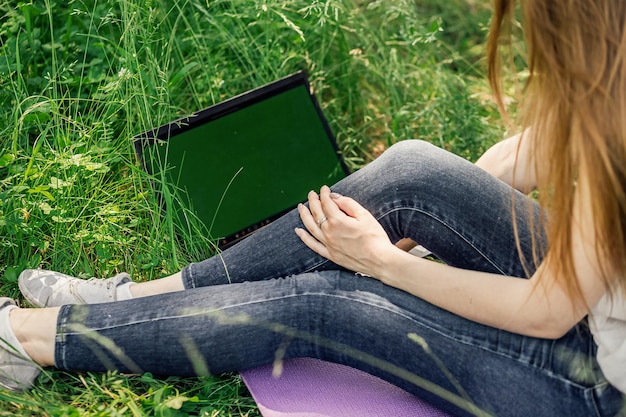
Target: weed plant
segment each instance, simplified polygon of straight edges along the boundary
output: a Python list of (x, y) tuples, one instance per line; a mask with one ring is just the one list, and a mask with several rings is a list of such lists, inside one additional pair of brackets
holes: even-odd
[[(375, 0), (54, 0), (22, 1), (8, 0), (0, 3), (0, 294), (19, 298), (16, 281), (21, 269), (40, 267), (71, 273), (83, 277), (105, 277), (126, 270), (137, 280), (149, 280), (177, 271), (188, 262), (200, 260), (213, 254), (213, 242), (190, 211), (184, 226), (162, 213), (147, 176), (136, 162), (132, 142), (133, 135), (299, 70), (306, 70), (350, 168), (356, 170), (395, 141), (419, 137), (473, 160), (503, 134), (484, 79), (483, 43), (490, 13), (484, 0)], [(32, 391), (22, 394), (0, 393), (0, 415), (60, 415), (259, 416), (258, 412), (237, 375), (189, 379), (109, 374), (70, 374), (47, 370)]]

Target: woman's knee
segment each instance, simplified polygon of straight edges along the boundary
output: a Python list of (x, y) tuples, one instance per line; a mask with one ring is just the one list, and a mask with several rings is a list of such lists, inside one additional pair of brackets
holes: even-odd
[(388, 148), (375, 162), (379, 169), (388, 175), (395, 178), (407, 177), (406, 180), (411, 180), (414, 176), (425, 177), (429, 177), (432, 173), (436, 173), (446, 161), (446, 151), (422, 140), (405, 140), (397, 143)]
[(424, 140), (416, 139), (410, 139), (397, 142), (389, 147), (385, 152), (414, 152), (423, 153), (431, 151), (438, 148), (430, 143)]
[[(335, 190), (339, 192), (345, 192), (357, 197), (354, 190), (361, 190), (365, 193), (394, 193), (400, 191), (413, 193), (422, 190), (431, 193), (433, 187), (437, 187), (442, 178), (447, 178), (456, 171), (454, 166), (458, 164), (458, 159), (444, 150), (422, 140), (406, 140), (397, 143), (388, 148), (382, 155), (370, 164), (352, 175)], [(346, 191), (341, 190), (344, 185), (348, 187)]]
[(442, 152), (443, 150), (426, 141), (413, 139), (415, 140), (406, 140), (395, 143), (384, 152), (379, 159), (383, 162), (396, 166), (401, 166), (409, 164), (422, 164), (426, 161), (437, 159), (437, 154)]

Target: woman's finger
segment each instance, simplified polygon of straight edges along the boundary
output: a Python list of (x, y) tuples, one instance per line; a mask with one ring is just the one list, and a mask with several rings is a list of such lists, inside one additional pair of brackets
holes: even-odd
[(320, 194), (320, 198), (321, 206), (324, 212), (334, 216), (337, 215), (346, 215), (350, 217), (357, 218), (369, 213), (366, 209), (357, 202), (351, 198), (347, 197), (331, 192), (330, 188), (326, 187), (322, 187)]
[(320, 202), (320, 207), (325, 214), (329, 218), (341, 218), (346, 215), (337, 205), (334, 199), (331, 195), (331, 189), (327, 186), (323, 186), (320, 191), (320, 194), (319, 198)]
[(319, 195), (313, 191), (308, 192), (308, 199), (309, 209), (311, 214), (315, 220), (316, 223), (325, 217), (325, 213), (322, 207), (320, 200)]
[(318, 254), (322, 256), (327, 259), (329, 259), (329, 252), (325, 245), (315, 238), (309, 233), (305, 230), (301, 228), (296, 228), (295, 232), (305, 245)]
[[(298, 211), (301, 219), (305, 227), (312, 236), (321, 241), (323, 240), (323, 234), (320, 226), (323, 226), (323, 224), (318, 225), (319, 218), (317, 221), (310, 208), (310, 202), (308, 208), (303, 204), (298, 204)], [(319, 210), (321, 213), (321, 207)], [(318, 203), (319, 206), (319, 200)]]

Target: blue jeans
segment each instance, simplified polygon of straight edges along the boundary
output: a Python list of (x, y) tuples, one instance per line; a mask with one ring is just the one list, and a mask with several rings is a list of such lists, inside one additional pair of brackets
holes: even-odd
[[(182, 271), (186, 291), (106, 304), (61, 307), (55, 351), (56, 366), (69, 370), (144, 372), (167, 375), (194, 375), (242, 370), (290, 357), (314, 357), (355, 367), (378, 376), (424, 398), (443, 409), (462, 416), (471, 414), (439, 395), (430, 383), (496, 416), (616, 416), (625, 397), (605, 381), (595, 359), (596, 347), (584, 320), (559, 341), (531, 338), (475, 323), (434, 306), (410, 294), (332, 264), (303, 245), (292, 230), (302, 224), (295, 210), (214, 258), (190, 265)], [(531, 228), (538, 228), (540, 211), (536, 204), (467, 161), (421, 141), (405, 141), (394, 145), (375, 161), (332, 187), (337, 192), (354, 198), (371, 211), (394, 241), (407, 237), (420, 243), (449, 265), (513, 276), (501, 279), (523, 279), (527, 276), (516, 246), (511, 211), (514, 204), (522, 253), (531, 261)], [(541, 247), (543, 234), (537, 230), (537, 242)], [(529, 260), (530, 273), (535, 269)]]

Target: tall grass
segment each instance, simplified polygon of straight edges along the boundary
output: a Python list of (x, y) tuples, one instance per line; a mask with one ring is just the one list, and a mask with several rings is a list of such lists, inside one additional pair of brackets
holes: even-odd
[[(163, 214), (150, 186), (150, 179), (137, 165), (131, 143), (135, 134), (304, 68), (351, 168), (356, 170), (394, 142), (409, 138), (423, 138), (472, 160), (503, 135), (483, 77), (482, 45), (489, 14), (483, 0), (416, 1), (302, 0), (63, 0), (44, 0), (30, 3), (11, 0), (0, 4), (0, 294), (18, 298), (16, 277), (23, 268), (43, 267), (89, 277), (128, 271), (138, 280), (149, 280), (177, 271), (187, 263), (211, 255), (213, 244), (190, 214), (187, 228)], [(20, 395), (1, 393), (1, 415), (259, 415), (237, 376), (191, 379), (122, 376), (115, 374), (68, 374), (52, 371), (41, 376), (35, 389)]]

